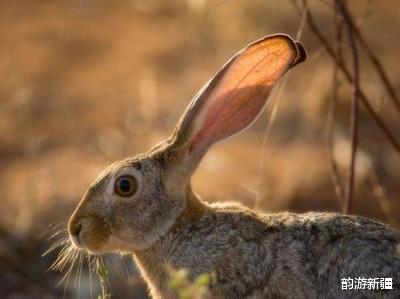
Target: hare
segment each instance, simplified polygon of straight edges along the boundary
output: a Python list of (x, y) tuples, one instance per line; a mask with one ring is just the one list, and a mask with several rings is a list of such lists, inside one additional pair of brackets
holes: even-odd
[[(257, 40), (233, 56), (197, 94), (186, 109), (171, 136), (151, 149), (146, 153), (114, 163), (104, 170), (86, 192), (70, 219), (68, 227), (71, 241), (78, 248), (97, 254), (108, 252), (131, 253), (154, 298), (175, 298), (168, 286), (170, 267), (177, 269), (185, 268), (192, 279), (203, 273), (212, 273), (213, 279), (210, 285), (210, 292), (214, 298), (400, 298), (400, 258), (397, 251), (400, 238), (400, 232), (380, 223), (361, 217), (329, 213), (313, 213), (299, 214), (289, 213), (265, 214), (253, 211), (238, 204), (209, 204), (204, 202), (192, 191), (190, 180), (202, 158), (213, 144), (240, 132), (254, 122), (263, 109), (273, 88), (288, 70), (306, 59), (306, 53), (302, 45), (287, 35), (277, 34)], [(375, 284), (374, 290), (363, 289), (357, 290), (342, 290), (342, 279), (348, 278), (382, 279), (386, 277), (389, 290), (382, 290), (382, 285)]]

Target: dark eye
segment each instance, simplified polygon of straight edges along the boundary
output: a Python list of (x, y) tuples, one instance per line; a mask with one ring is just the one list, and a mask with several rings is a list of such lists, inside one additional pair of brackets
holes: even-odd
[(123, 175), (118, 178), (115, 182), (114, 189), (115, 191), (119, 196), (126, 197), (133, 195), (136, 191), (138, 187), (138, 183), (135, 177), (128, 175)]

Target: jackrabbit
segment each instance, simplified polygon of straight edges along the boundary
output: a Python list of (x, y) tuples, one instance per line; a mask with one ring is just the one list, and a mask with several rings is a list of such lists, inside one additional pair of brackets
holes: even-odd
[[(170, 137), (144, 154), (114, 163), (104, 170), (86, 192), (69, 221), (70, 238), (75, 246), (97, 254), (115, 251), (132, 254), (154, 298), (174, 298), (168, 286), (170, 267), (176, 269), (186, 268), (192, 279), (203, 273), (212, 273), (213, 279), (210, 285), (210, 292), (214, 298), (362, 298), (371, 297), (400, 298), (400, 258), (396, 250), (400, 240), (400, 232), (380, 223), (361, 217), (327, 213), (313, 213), (299, 214), (289, 213), (267, 214), (258, 213), (237, 204), (207, 204), (191, 191), (190, 179), (206, 152), (214, 143), (238, 133), (250, 125), (260, 114), (273, 88), (288, 70), (306, 59), (306, 54), (301, 44), (286, 35), (278, 34), (265, 37), (249, 45), (232, 57), (197, 94), (187, 108)], [(375, 290), (342, 290), (342, 279), (376, 278)], [(382, 290), (379, 280), (387, 278), (385, 287), (393, 290)]]

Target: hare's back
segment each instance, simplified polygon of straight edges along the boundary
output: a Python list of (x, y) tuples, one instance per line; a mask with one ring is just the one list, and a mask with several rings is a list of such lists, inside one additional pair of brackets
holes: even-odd
[(238, 294), (243, 297), (253, 294), (261, 294), (274, 296), (299, 294), (299, 297), (324, 293), (332, 296), (341, 295), (341, 278), (356, 277), (374, 278), (391, 277), (398, 285), (400, 269), (400, 258), (396, 256), (396, 246), (400, 240), (400, 233), (380, 223), (363, 217), (347, 216), (331, 213), (315, 213), (297, 214), (293, 213), (259, 214), (240, 206), (217, 206), (176, 236), (172, 249), (176, 258), (173, 263), (178, 267), (188, 268), (195, 275), (207, 272), (216, 274), (217, 280), (214, 290), (224, 296)]

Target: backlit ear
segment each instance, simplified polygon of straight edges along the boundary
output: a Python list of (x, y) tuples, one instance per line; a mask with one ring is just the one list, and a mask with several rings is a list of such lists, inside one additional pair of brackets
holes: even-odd
[(286, 71), (295, 65), (305, 60), (306, 56), (303, 46), (286, 35), (279, 34), (265, 37), (249, 45), (238, 53), (226, 63), (214, 77), (199, 91), (182, 116), (176, 128), (174, 135), (174, 144), (183, 158), (181, 162), (194, 169), (209, 147), (214, 143), (238, 133), (250, 125), (262, 111), (273, 88)]

